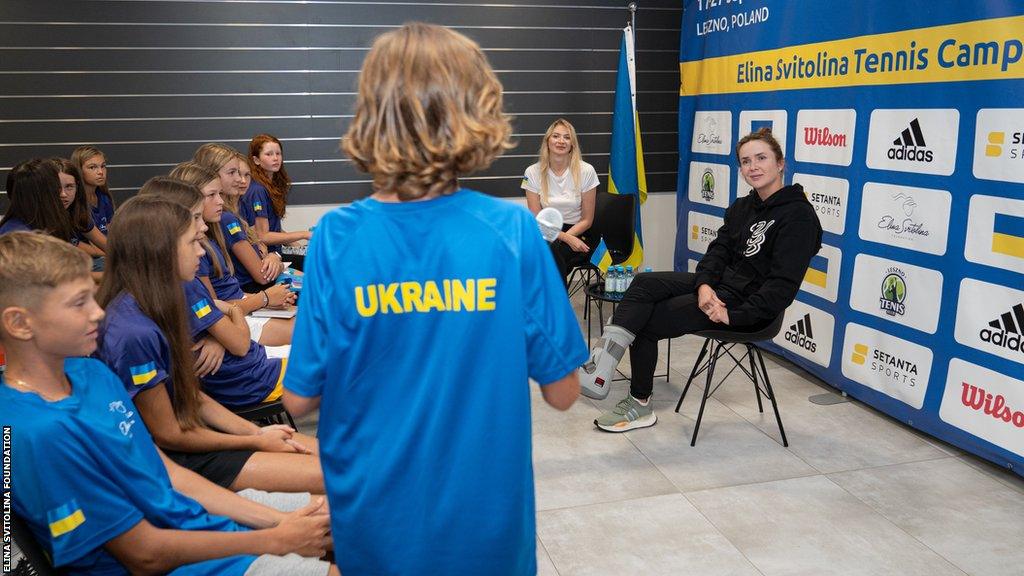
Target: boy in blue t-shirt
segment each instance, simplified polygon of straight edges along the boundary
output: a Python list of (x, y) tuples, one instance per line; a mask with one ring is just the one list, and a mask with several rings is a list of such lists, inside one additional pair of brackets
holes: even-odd
[[(372, 173), (376, 191), (371, 197), (328, 213), (319, 223), (309, 253), (283, 402), (293, 414), (304, 414), (322, 403), (319, 426), (320, 451), (339, 567), (346, 576), (393, 574), (425, 576), (522, 576), (536, 573), (534, 486), (531, 461), (530, 377), (540, 384), (543, 398), (556, 409), (567, 410), (580, 392), (575, 367), (588, 356), (578, 324), (549, 251), (530, 212), (514, 204), (457, 187), (456, 176), (487, 166), (506, 145), (511, 129), (501, 110), (501, 88), (476, 43), (444, 27), (414, 23), (379, 37), (365, 60), (355, 117), (343, 145), (359, 167)], [(386, 103), (377, 102), (374, 81), (400, 87)], [(399, 125), (387, 125), (387, 119), (422, 114)]]
[[(11, 429), (14, 508), (63, 573), (75, 574), (113, 574), (167, 572), (177, 575), (237, 575), (263, 573), (327, 574), (335, 567), (291, 553), (321, 556), (326, 545), (326, 515), (316, 513), (322, 502), (315, 502), (292, 514), (283, 515), (215, 486), (169, 461), (158, 450), (117, 377), (99, 361), (84, 357), (96, 348), (97, 329), (103, 314), (93, 297), (94, 288), (87, 256), (64, 242), (39, 234), (16, 232), (0, 237), (0, 344), (6, 349), (8, 366), (0, 382), (0, 422)], [(237, 522), (267, 529), (250, 531)]]

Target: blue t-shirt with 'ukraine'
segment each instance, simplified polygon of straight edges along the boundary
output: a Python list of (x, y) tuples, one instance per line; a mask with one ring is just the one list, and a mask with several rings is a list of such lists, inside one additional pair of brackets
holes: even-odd
[(427, 201), (385, 204), (368, 198), (324, 215), (307, 252), (306, 273), (285, 388), (304, 397), (322, 396), (319, 436), (337, 563), (342, 573), (351, 576), (390, 574), (445, 575), (524, 575), (536, 572), (534, 491), (531, 458), (530, 377), (544, 386), (568, 375), (587, 359), (587, 350), (549, 250), (529, 212), (509, 202), (466, 190)]
[[(65, 359), (65, 372), (73, 388), (70, 397), (51, 403), (36, 395), (0, 384), (0, 419), (12, 429), (12, 454), (18, 471), (12, 475), (14, 508), (25, 519), (37, 541), (50, 551), (55, 564), (71, 575), (120, 575), (129, 573), (103, 546), (144, 519), (159, 529), (217, 531), (237, 531), (246, 529), (226, 518), (209, 515), (200, 504), (174, 490), (159, 454), (135, 407), (114, 374), (99, 361), (83, 358)], [(256, 558), (252, 556), (236, 556), (183, 566), (169, 573), (175, 576), (242, 575)]]

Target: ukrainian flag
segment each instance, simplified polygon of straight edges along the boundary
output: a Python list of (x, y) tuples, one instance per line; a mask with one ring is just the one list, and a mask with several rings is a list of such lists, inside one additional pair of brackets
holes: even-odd
[(133, 383), (138, 386), (139, 386), (149, 383), (156, 375), (156, 371), (155, 362), (152, 361), (145, 364), (130, 367), (130, 371)]
[(827, 281), (828, 259), (820, 255), (815, 255), (812, 259), (805, 273), (804, 281), (824, 289), (827, 287)]
[[(638, 270), (643, 262), (643, 248), (641, 218), (641, 205), (646, 201), (647, 191), (640, 132), (635, 96), (635, 56), (632, 27), (628, 26), (624, 29), (620, 49), (614, 106), (609, 169), (609, 193), (637, 195), (634, 244), (632, 253), (621, 265), (631, 265)], [(611, 264), (611, 257), (602, 239), (594, 253), (591, 262), (605, 272)]]
[(254, 211), (260, 211), (263, 209), (262, 204), (261, 202), (257, 201), (256, 200), (253, 207)]
[(62, 505), (55, 509), (47, 511), (47, 520), (50, 531), (53, 538), (59, 537), (72, 531), (85, 522), (85, 517), (76, 500), (72, 499), (71, 501)]
[(237, 234), (241, 232), (241, 228), (238, 222), (233, 222), (229, 224), (227, 229), (230, 235)]
[(1024, 259), (1024, 217), (1006, 214), (995, 213), (994, 218), (994, 227), (991, 247), (993, 252)]
[(211, 309), (210, 305), (207, 299), (204, 298), (194, 304), (191, 308), (197, 318), (201, 319), (210, 313)]

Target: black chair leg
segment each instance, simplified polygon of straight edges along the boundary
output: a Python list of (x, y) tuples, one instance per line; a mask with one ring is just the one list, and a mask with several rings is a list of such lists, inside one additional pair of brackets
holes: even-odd
[(763, 408), (760, 390), (758, 383), (758, 374), (754, 360), (754, 346), (748, 343), (747, 342), (746, 346), (749, 359), (751, 374), (754, 386), (759, 412), (763, 414)]
[(694, 364), (690, 375), (678, 401), (675, 410), (676, 414), (679, 412), (681, 405), (696, 374), (707, 352), (711, 338), (706, 338), (699, 354), (698, 358)]
[(715, 368), (723, 343), (719, 342), (714, 348), (710, 357), (706, 383), (703, 393), (702, 400), (690, 445), (695, 446), (696, 439), (706, 404), (706, 402), (710, 395), (713, 383), (713, 377)]
[(298, 429), (293, 418), (290, 413), (286, 410), (282, 412), (284, 416), (287, 420), (290, 427), (295, 430), (298, 431)]
[(755, 347), (754, 349), (758, 358), (766, 388), (766, 394), (771, 402), (780, 432), (784, 447), (788, 447), (788, 441), (784, 429), (780, 414), (777, 405), (776, 397), (769, 378), (761, 352)]

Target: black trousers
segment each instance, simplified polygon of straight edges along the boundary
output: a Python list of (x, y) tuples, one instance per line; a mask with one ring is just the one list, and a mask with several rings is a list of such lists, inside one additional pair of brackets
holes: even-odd
[[(590, 237), (589, 230), (578, 237), (590, 248), (587, 252), (576, 252), (567, 244), (559, 240), (550, 243), (550, 248), (560, 274), (563, 279), (563, 283), (567, 285), (568, 277), (572, 269), (575, 267), (584, 265), (589, 262), (596, 247), (597, 240)], [(568, 231), (573, 225), (567, 224), (562, 227), (563, 232)]]
[[(653, 389), (653, 378), (658, 355), (658, 341), (708, 329), (724, 329), (728, 326), (712, 322), (699, 307), (694, 274), (682, 272), (652, 272), (637, 275), (617, 307), (611, 322), (637, 335), (630, 349), (630, 360), (632, 374), (630, 392), (636, 398), (642, 400), (649, 398)], [(731, 293), (724, 291), (715, 291), (728, 308), (741, 303)]]

